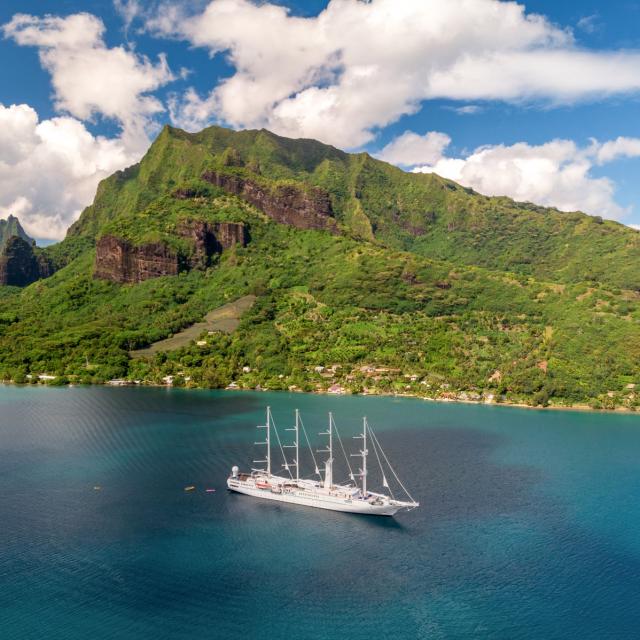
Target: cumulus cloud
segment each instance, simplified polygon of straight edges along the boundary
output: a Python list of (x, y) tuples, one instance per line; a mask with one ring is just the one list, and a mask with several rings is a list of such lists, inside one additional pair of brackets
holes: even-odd
[[(104, 24), (98, 17), (87, 13), (79, 13), (63, 18), (52, 16), (38, 17), (18, 13), (2, 29), (5, 37), (10, 38), (20, 45), (37, 47), (42, 66), (51, 74), (56, 109), (86, 121), (98, 115), (115, 120), (122, 125), (123, 141), (131, 148), (144, 149), (148, 144), (148, 131), (152, 124), (151, 117), (164, 110), (160, 100), (149, 94), (174, 79), (164, 56), (160, 55), (156, 63), (121, 46), (110, 48), (104, 42)], [(123, 7), (133, 5), (125, 3)]]
[[(458, 114), (476, 113), (484, 100), (541, 101), (551, 105), (640, 90), (640, 52), (587, 50), (577, 47), (572, 33), (549, 22), (545, 17), (527, 13), (522, 5), (494, 0), (332, 0), (317, 17), (299, 18), (278, 4), (254, 0), (176, 0), (144, 3), (139, 0), (113, 0), (127, 31), (136, 19), (157, 35), (184, 40), (215, 55), (225, 55), (235, 71), (204, 95), (192, 88), (171, 98), (168, 105), (173, 122), (193, 130), (215, 121), (238, 127), (267, 127), (283, 135), (314, 137), (344, 148), (357, 148), (371, 141), (383, 127), (421, 109), (424, 102), (436, 98), (462, 101)], [(175, 78), (163, 54), (153, 61), (128, 46), (106, 46), (104, 22), (89, 13), (81, 13), (64, 17), (18, 14), (0, 29), (19, 45), (36, 47), (43, 67), (51, 74), (55, 107), (64, 116), (39, 122), (37, 113), (26, 105), (0, 107), (0, 211), (21, 214), (29, 231), (40, 237), (59, 237), (81, 208), (91, 201), (98, 179), (139, 159), (165, 107), (155, 93)], [(437, 171), (483, 191), (619, 217), (625, 212), (615, 203), (613, 182), (592, 176), (592, 168), (618, 158), (638, 155), (638, 141), (628, 137), (580, 148), (565, 140), (538, 146), (523, 145), (484, 147), (463, 158), (445, 157), (448, 135), (434, 132), (421, 136), (407, 131), (381, 151), (382, 157), (399, 164)], [(105, 117), (121, 125), (121, 133), (112, 139), (93, 135), (84, 124)]]
[[(465, 157), (448, 157), (443, 154), (434, 160), (426, 143), (424, 159), (418, 162), (425, 165), (413, 167), (415, 172), (436, 173), (487, 195), (505, 195), (519, 201), (528, 201), (555, 207), (564, 211), (580, 211), (615, 219), (623, 219), (630, 212), (615, 201), (615, 183), (607, 177), (594, 177), (592, 169), (622, 157), (640, 157), (640, 138), (619, 138), (602, 143), (594, 140), (584, 148), (569, 140), (556, 140), (540, 145), (533, 145), (523, 142), (512, 145), (497, 145), (480, 147)], [(407, 164), (404, 160), (417, 157), (416, 149), (420, 149), (413, 138), (404, 133), (384, 149), (391, 147), (399, 164)], [(445, 139), (447, 135), (431, 132), (421, 137), (425, 141), (436, 136)], [(407, 140), (406, 155), (401, 146)], [(379, 156), (386, 159), (384, 151)]]
[(442, 159), (444, 150), (450, 145), (451, 139), (447, 134), (433, 131), (422, 136), (410, 131), (405, 131), (402, 135), (398, 136), (388, 144), (376, 155), (381, 159), (394, 164), (405, 166), (414, 166), (420, 164), (433, 164)]
[(619, 158), (628, 158), (640, 156), (640, 139), (636, 138), (622, 137), (618, 137), (617, 139), (600, 144), (595, 140), (593, 144), (597, 162), (601, 165), (611, 162)]
[(66, 116), (40, 121), (34, 109), (25, 104), (5, 106), (0, 103), (0, 218), (10, 214), (17, 215), (28, 233), (33, 237), (44, 239), (61, 239), (69, 225), (76, 219), (82, 208), (92, 201), (99, 180), (138, 160), (137, 154), (128, 150), (121, 139), (109, 139), (91, 134), (79, 120)]
[(225, 53), (236, 73), (219, 83), (208, 95), (200, 96), (193, 90), (173, 101), (172, 115), (177, 123), (194, 129), (216, 120), (238, 127), (268, 127), (284, 135), (315, 137), (348, 149), (370, 142), (379, 128), (420, 109), (423, 101), (435, 98), (462, 100), (542, 100), (552, 103), (563, 103), (640, 89), (640, 54), (634, 51), (616, 52), (578, 49), (571, 32), (554, 26), (543, 15), (527, 14), (523, 5), (495, 0), (332, 0), (321, 14), (307, 19), (291, 15), (286, 8), (271, 3), (242, 0), (211, 0), (201, 13), (190, 13), (188, 3), (165, 2), (147, 21), (147, 27), (158, 34), (188, 40), (192, 45), (206, 48), (213, 55)]
[[(99, 180), (137, 161), (148, 147), (150, 136), (157, 127), (154, 118), (165, 106), (151, 93), (174, 79), (164, 55), (154, 62), (122, 46), (108, 47), (104, 41), (105, 26), (100, 19), (85, 12), (62, 18), (48, 15), (43, 18), (17, 13), (11, 21), (1, 27), (3, 34), (20, 45), (37, 47), (41, 64), (51, 75), (55, 108), (66, 115), (40, 121), (37, 112), (26, 104), (6, 106), (0, 104), (0, 215), (17, 214), (29, 234), (40, 239), (60, 239), (82, 209), (92, 201)], [(120, 124), (121, 132), (113, 138), (93, 135), (82, 121), (92, 122), (98, 115)], [(135, 0), (116, 3), (128, 28), (140, 7)]]

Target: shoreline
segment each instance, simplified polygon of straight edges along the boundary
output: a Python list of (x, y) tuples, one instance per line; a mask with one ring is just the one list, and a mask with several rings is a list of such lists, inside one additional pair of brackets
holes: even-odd
[(586, 413), (636, 414), (640, 415), (640, 413), (627, 407), (616, 407), (615, 409), (595, 408), (585, 404), (579, 404), (567, 406), (554, 405), (542, 406), (534, 406), (519, 402), (504, 401), (500, 402), (489, 402), (478, 400), (439, 398), (434, 398), (407, 393), (400, 394), (396, 393), (335, 393), (328, 391), (312, 391), (273, 389), (212, 388), (165, 385), (167, 384), (144, 383), (137, 384), (133, 383), (111, 384), (107, 383), (97, 384), (88, 384), (72, 383), (61, 385), (18, 383), (11, 381), (0, 381), (0, 386), (64, 388), (81, 387), (139, 388), (161, 388), (194, 391), (265, 392), (336, 396), (384, 397), (395, 398), (411, 398), (428, 402), (447, 404), (457, 404), (480, 405), (490, 407), (507, 407), (543, 411), (572, 411)]
[(365, 397), (385, 397), (412, 398), (429, 402), (433, 402), (447, 404), (461, 404), (480, 405), (490, 407), (506, 407), (545, 411), (574, 411), (588, 413), (617, 413), (634, 414), (639, 413), (626, 407), (618, 407), (614, 409), (597, 409), (584, 404), (567, 406), (549, 405), (545, 407), (507, 401), (497, 402), (488, 402), (476, 400), (471, 400), (440, 398), (434, 398), (412, 394), (396, 394), (390, 393), (368, 394), (333, 394), (329, 392), (309, 392), (321, 395), (357, 395)]

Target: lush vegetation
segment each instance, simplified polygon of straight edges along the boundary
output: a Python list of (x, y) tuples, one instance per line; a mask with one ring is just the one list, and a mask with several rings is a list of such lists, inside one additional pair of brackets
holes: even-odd
[[(640, 352), (640, 295), (636, 292), (638, 233), (624, 226), (579, 214), (564, 214), (499, 198), (486, 198), (436, 176), (407, 174), (362, 154), (350, 155), (311, 140), (290, 141), (264, 131), (233, 132), (215, 127), (194, 135), (166, 128), (140, 164), (102, 182), (94, 204), (86, 210), (65, 241), (47, 251), (67, 267), (23, 290), (0, 288), (0, 377), (17, 381), (37, 380), (39, 373), (55, 376), (54, 382), (103, 382), (115, 377), (157, 383), (172, 375), (174, 384), (216, 387), (232, 385), (253, 388), (409, 393), (444, 398), (635, 408)], [(107, 232), (140, 243), (159, 240), (189, 251), (175, 232), (182, 220), (242, 221), (250, 225), (251, 243), (224, 252), (210, 268), (125, 286), (93, 278), (94, 239)], [(210, 169), (254, 175), (272, 185), (294, 180), (327, 188), (344, 235), (305, 231), (277, 224), (245, 203), (199, 180), (202, 171)], [(129, 352), (162, 339), (202, 319), (207, 312), (251, 292), (258, 297), (233, 334), (204, 332), (199, 342), (149, 359), (131, 359)]]
[(265, 130), (236, 132), (218, 127), (211, 127), (197, 134), (191, 134), (166, 126), (140, 164), (115, 174), (101, 183), (96, 199), (70, 231), (70, 236), (95, 237), (109, 220), (137, 215), (162, 194), (168, 194), (197, 181), (204, 171), (210, 168), (260, 177), (267, 181), (292, 181), (319, 186), (329, 192), (338, 219), (344, 231), (354, 237), (376, 241), (387, 246), (461, 264), (487, 267), (560, 282), (592, 281), (623, 288), (640, 290), (640, 234), (624, 225), (576, 212), (569, 214), (507, 199), (486, 197), (432, 174), (409, 174), (365, 154), (348, 154), (313, 140), (292, 140), (279, 137)]

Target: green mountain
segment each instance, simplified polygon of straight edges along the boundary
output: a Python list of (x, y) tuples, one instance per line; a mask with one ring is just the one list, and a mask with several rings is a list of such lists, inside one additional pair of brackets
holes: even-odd
[(329, 193), (337, 221), (346, 234), (358, 238), (377, 241), (386, 246), (456, 263), (509, 271), (538, 278), (570, 282), (592, 280), (630, 289), (640, 289), (640, 233), (621, 224), (580, 213), (565, 213), (500, 197), (485, 197), (433, 174), (410, 174), (365, 154), (349, 154), (314, 140), (293, 140), (277, 136), (265, 130), (236, 132), (215, 126), (193, 134), (166, 126), (139, 165), (117, 173), (101, 183), (95, 202), (69, 231), (70, 236), (96, 236), (106, 222), (141, 212), (162, 193), (168, 193), (191, 180), (199, 180), (204, 171), (213, 167), (230, 175), (261, 177), (271, 183), (295, 183), (320, 187)]
[(13, 236), (21, 238), (29, 244), (33, 244), (33, 239), (29, 237), (22, 227), (18, 218), (10, 214), (7, 219), (0, 219), (0, 251), (3, 250), (8, 240)]
[[(515, 402), (635, 407), (640, 349), (640, 278), (638, 274), (640, 234), (620, 224), (577, 213), (566, 213), (500, 198), (488, 198), (435, 175), (409, 174), (364, 154), (349, 154), (312, 140), (289, 140), (264, 130), (236, 132), (214, 126), (194, 135), (166, 126), (140, 163), (101, 182), (94, 203), (84, 211), (63, 242), (45, 250), (45, 258), (58, 272), (23, 289), (0, 288), (0, 371), (6, 379), (23, 380), (30, 374), (51, 373), (59, 379), (98, 382), (117, 377), (156, 382), (171, 374), (176, 385), (325, 389), (334, 386), (356, 392), (400, 392), (438, 398), (494, 399)], [(180, 332), (217, 308), (251, 294), (256, 300), (231, 333), (202, 323), (200, 340), (182, 339)], [(175, 334), (171, 340), (130, 355)]]
[[(58, 267), (66, 264), (67, 260), (55, 261), (45, 252), (36, 246), (34, 240), (27, 235), (17, 218), (11, 215), (5, 220), (0, 220), (0, 287), (9, 286), (25, 286), (41, 278), (48, 277)], [(52, 255), (60, 252), (59, 249), (52, 251)]]

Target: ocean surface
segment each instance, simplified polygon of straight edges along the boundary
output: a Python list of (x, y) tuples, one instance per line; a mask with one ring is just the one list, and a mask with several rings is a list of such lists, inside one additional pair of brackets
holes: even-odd
[[(288, 638), (356, 639), (634, 639), (640, 637), (640, 416), (526, 410), (513, 408), (431, 403), (415, 399), (336, 397), (274, 393), (216, 392), (154, 389), (0, 387), (0, 638), (4, 640)], [(314, 446), (320, 448), (328, 410), (332, 410), (346, 446), (355, 451), (361, 416), (367, 415), (389, 457), (422, 508), (392, 518), (357, 516), (263, 501), (225, 491), (225, 480), (233, 463), (245, 468), (262, 453), (253, 444), (268, 403), (284, 440), (298, 407)]]

